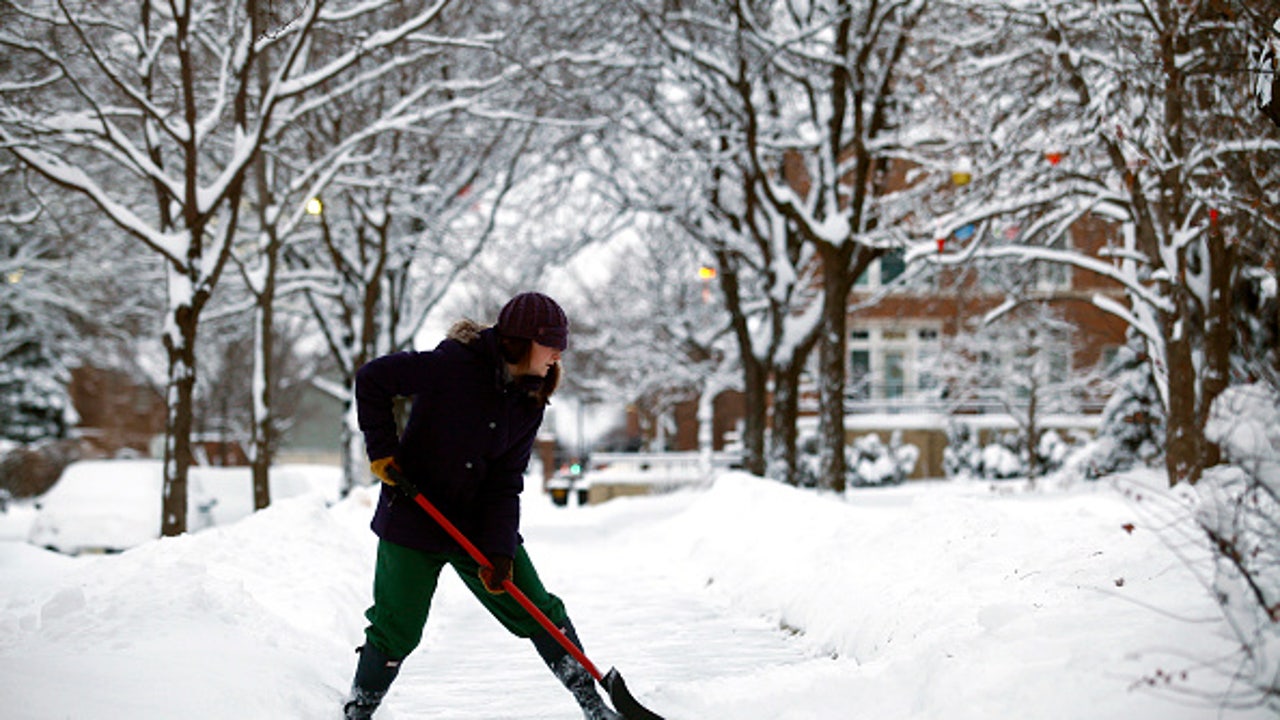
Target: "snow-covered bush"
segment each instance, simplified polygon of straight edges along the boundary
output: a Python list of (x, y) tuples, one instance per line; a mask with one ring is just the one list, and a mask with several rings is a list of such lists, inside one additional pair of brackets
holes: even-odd
[[(820, 441), (815, 435), (809, 434), (800, 437), (797, 442), (797, 486), (802, 487), (816, 487), (821, 473)], [(781, 459), (774, 465), (781, 465)]]
[(947, 427), (948, 444), (944, 451), (943, 466), (947, 478), (974, 479), (1003, 479), (1027, 476), (1028, 464), (1020, 452), (1021, 442), (1018, 432), (1004, 433), (994, 441), (984, 446), (980, 442), (979, 436), (966, 424), (953, 419)]
[(1150, 464), (1158, 460), (1165, 445), (1165, 424), (1163, 407), (1150, 365), (1138, 339), (1131, 337), (1129, 343), (1120, 349), (1107, 371), (1116, 383), (1116, 389), (1104, 407), (1097, 436), (1085, 464), (1086, 476), (1093, 478), (1128, 469), (1140, 464)]
[(943, 453), (943, 468), (945, 476), (949, 478), (972, 478), (978, 476), (981, 465), (981, 449), (978, 445), (976, 435), (968, 424), (953, 420), (948, 423), (947, 432), (947, 444)]
[(71, 404), (66, 387), (66, 373), (59, 367), (40, 358), (25, 361), (22, 357), (8, 356), (0, 364), (0, 436), (25, 443), (61, 438), (66, 435)]
[[(967, 424), (953, 420), (947, 428), (948, 444), (943, 453), (943, 469), (948, 478), (977, 478), (994, 480), (1026, 477), (1030, 471), (1021, 434), (1016, 431), (1003, 433), (992, 442), (982, 445), (973, 431)], [(1039, 467), (1043, 474), (1056, 472), (1071, 464), (1080, 464), (1079, 456), (1085, 451), (1090, 438), (1082, 434), (1075, 434), (1065, 437), (1053, 429), (1042, 432), (1036, 449)]]
[(1005, 479), (1024, 476), (1028, 473), (1027, 463), (1013, 449), (1002, 443), (993, 443), (984, 447), (981, 452), (980, 472), (982, 477), (989, 479)]
[(1072, 450), (1072, 446), (1056, 430), (1048, 430), (1042, 433), (1037, 448), (1040, 470), (1044, 473), (1053, 472), (1061, 468)]
[[(887, 446), (877, 433), (869, 433), (858, 438), (850, 445), (846, 446), (847, 487), (860, 487), (901, 483), (914, 471), (920, 452), (915, 445), (903, 442), (901, 432), (894, 431)], [(807, 435), (799, 439), (797, 446), (797, 461), (800, 487), (815, 487), (821, 474), (820, 442), (816, 436)]]
[(1218, 445), (1227, 464), (1208, 469), (1195, 489), (1200, 499), (1197, 521), (1215, 549), (1213, 588), (1228, 624), (1238, 636), (1241, 650), (1232, 667), (1250, 697), (1246, 699), (1280, 711), (1280, 394), (1274, 388), (1259, 384), (1230, 387), (1217, 398), (1205, 430), (1206, 438)]
[(894, 431), (888, 446), (881, 440), (878, 434), (872, 433), (859, 437), (846, 451), (848, 472), (848, 483), (850, 487), (895, 484), (903, 482), (914, 469), (919, 456), (919, 450), (915, 445), (903, 443), (900, 431)]

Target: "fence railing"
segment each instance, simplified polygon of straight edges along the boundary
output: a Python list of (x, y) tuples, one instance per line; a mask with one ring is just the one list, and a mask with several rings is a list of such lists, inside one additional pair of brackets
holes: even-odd
[(741, 453), (724, 451), (712, 453), (709, 458), (699, 451), (674, 452), (596, 453), (592, 455), (584, 476), (590, 483), (605, 482), (623, 484), (635, 483), (656, 486), (679, 486), (704, 482), (716, 471), (738, 466), (742, 463)]

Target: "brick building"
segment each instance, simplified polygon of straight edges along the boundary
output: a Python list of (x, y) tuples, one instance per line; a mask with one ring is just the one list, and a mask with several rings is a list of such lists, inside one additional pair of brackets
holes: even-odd
[[(996, 407), (981, 405), (956, 410), (939, 400), (939, 388), (931, 370), (947, 339), (963, 331), (967, 322), (997, 307), (1006, 297), (971, 268), (944, 272), (929, 286), (908, 286), (885, 294), (872, 304), (865, 302), (905, 270), (900, 254), (891, 253), (874, 262), (851, 294), (846, 372), (846, 432), (850, 443), (863, 434), (877, 433), (886, 443), (895, 432), (922, 451), (913, 478), (941, 476), (947, 424), (958, 412), (982, 434), (1014, 428), (1013, 420)], [(1066, 373), (1083, 374), (1106, 362), (1125, 339), (1125, 322), (1097, 307), (1091, 299), (1100, 293), (1123, 303), (1123, 292), (1113, 281), (1089, 271), (1056, 265), (1033, 268), (1031, 298), (1048, 302), (1075, 331), (1060, 363)], [(732, 444), (745, 409), (740, 394), (729, 391), (715, 400), (714, 449)], [(1115, 237), (1115, 227), (1096, 218), (1085, 218), (1073, 226), (1070, 236), (1075, 249), (1093, 257)], [(1104, 397), (1096, 399), (1076, 413), (1045, 418), (1045, 427), (1068, 432), (1094, 430)], [(679, 405), (676, 412), (677, 429), (672, 450), (689, 450), (697, 448), (696, 400)], [(802, 389), (801, 435), (816, 430), (817, 389), (810, 376)]]

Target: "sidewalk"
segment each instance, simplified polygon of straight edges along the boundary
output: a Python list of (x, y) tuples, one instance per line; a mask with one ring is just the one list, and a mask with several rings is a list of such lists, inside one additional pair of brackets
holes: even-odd
[[(668, 569), (664, 558), (648, 556), (643, 538), (691, 497), (676, 495), (635, 507), (556, 508), (545, 497), (526, 496), (522, 535), (547, 587), (564, 599), (592, 660), (604, 671), (617, 666), (638, 701), (670, 720), (689, 718), (776, 719), (778, 694), (799, 691), (798, 678), (822, 674), (825, 667), (845, 664), (820, 655), (810, 644), (762, 618), (744, 616), (720, 605), (688, 577), (686, 568)], [(510, 637), (447, 570), (435, 600), (424, 643), (407, 661), (380, 714), (379, 720), (549, 720), (581, 717), (572, 700), (549, 673), (528, 642)], [(771, 700), (752, 715), (750, 695), (760, 693)]]

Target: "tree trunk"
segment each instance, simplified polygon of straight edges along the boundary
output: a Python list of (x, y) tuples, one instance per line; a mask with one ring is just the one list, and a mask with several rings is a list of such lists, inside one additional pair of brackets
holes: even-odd
[(767, 460), (765, 452), (765, 439), (768, 408), (767, 375), (761, 363), (753, 358), (744, 360), (744, 396), (745, 414), (741, 441), (743, 446), (743, 465), (745, 470), (757, 476), (763, 477), (767, 469)]
[(168, 537), (180, 535), (187, 531), (188, 486), (189, 469), (193, 462), (191, 440), (194, 393), (196, 374), (195, 348), (198, 312), (189, 305), (178, 305), (170, 318), (171, 327), (163, 338), (168, 357), (166, 437), (164, 456), (161, 535)]
[[(1026, 440), (1028, 463), (1028, 477), (1033, 485), (1042, 472), (1039, 454), (1040, 427), (1039, 418), (1039, 398), (1042, 391), (1039, 378), (1034, 374), (1039, 371), (1039, 367), (1035, 367), (1030, 378), (1031, 386), (1027, 409)], [(1032, 352), (1039, 352), (1033, 348)]]
[(253, 379), (253, 431), (251, 461), (252, 465), (254, 510), (265, 509), (270, 503), (269, 469), (272, 463), (274, 442), (272, 398), (272, 358), (274, 342), (273, 317), (274, 269), (268, 269), (267, 288), (259, 298), (259, 304), (255, 313), (257, 319)]
[(343, 417), (340, 435), (341, 449), (342, 483), (340, 496), (346, 498), (354, 488), (359, 470), (359, 463), (363, 458), (354, 400), (354, 382), (348, 384), (352, 389), (345, 399)]
[(768, 362), (757, 357), (752, 341), (748, 320), (743, 309), (735, 258), (722, 249), (716, 252), (718, 269), (718, 277), (743, 367), (743, 380), (745, 413), (742, 437), (744, 469), (761, 478), (766, 474), (765, 435), (768, 404), (767, 382), (770, 369)]
[(839, 492), (845, 491), (847, 477), (844, 394), (846, 382), (844, 360), (847, 350), (847, 297), (850, 283), (845, 280), (843, 270), (847, 264), (839, 252), (823, 251), (824, 278), (823, 325), (819, 342), (819, 395), (821, 466), (819, 486)]
[[(264, 261), (266, 265), (264, 283), (257, 298), (256, 315), (256, 333), (252, 404), (253, 430), (251, 458), (254, 511), (266, 508), (270, 503), (269, 471), (273, 459), (274, 439), (272, 402), (274, 329), (274, 301), (279, 245), (276, 229), (269, 220), (267, 209), (273, 202), (266, 153), (258, 153), (254, 165), (259, 220), (267, 238)], [(258, 0), (249, 0), (246, 8), (251, 22), (253, 37), (262, 37), (268, 24), (266, 14), (269, 9), (262, 7)], [(256, 64), (259, 92), (266, 95), (270, 84), (270, 72), (264, 57)]]
[[(1235, 245), (1228, 246), (1216, 220), (1212, 220), (1206, 244), (1206, 251), (1209, 263), (1209, 292), (1204, 339), (1204, 363), (1202, 396), (1197, 427), (1201, 429), (1201, 437), (1216, 398), (1226, 389), (1230, 381), (1232, 344), (1236, 335), (1231, 303), (1236, 264), (1238, 260)], [(1220, 447), (1204, 438), (1202, 444), (1202, 468), (1212, 467), (1220, 462)]]
[[(713, 469), (714, 443), (714, 410), (715, 400), (723, 388), (717, 380), (709, 380), (704, 383), (699, 396), (697, 412), (698, 429), (697, 436), (699, 459), (699, 471), (703, 478), (708, 480), (712, 477)], [(580, 422), (578, 438), (582, 437)], [(579, 418), (581, 421), (581, 405)]]
[(1192, 341), (1190, 336), (1188, 303), (1184, 293), (1174, 298), (1177, 305), (1177, 317), (1166, 321), (1166, 362), (1168, 382), (1167, 441), (1166, 463), (1171, 487), (1183, 481), (1193, 484), (1200, 478), (1200, 431), (1196, 424), (1198, 414), (1196, 399), (1199, 384), (1192, 356)]
[(793, 358), (790, 362), (778, 365), (775, 373), (773, 422), (770, 453), (774, 474), (789, 485), (800, 486), (801, 476), (798, 464), (798, 448), (799, 382), (803, 363), (801, 359)]

